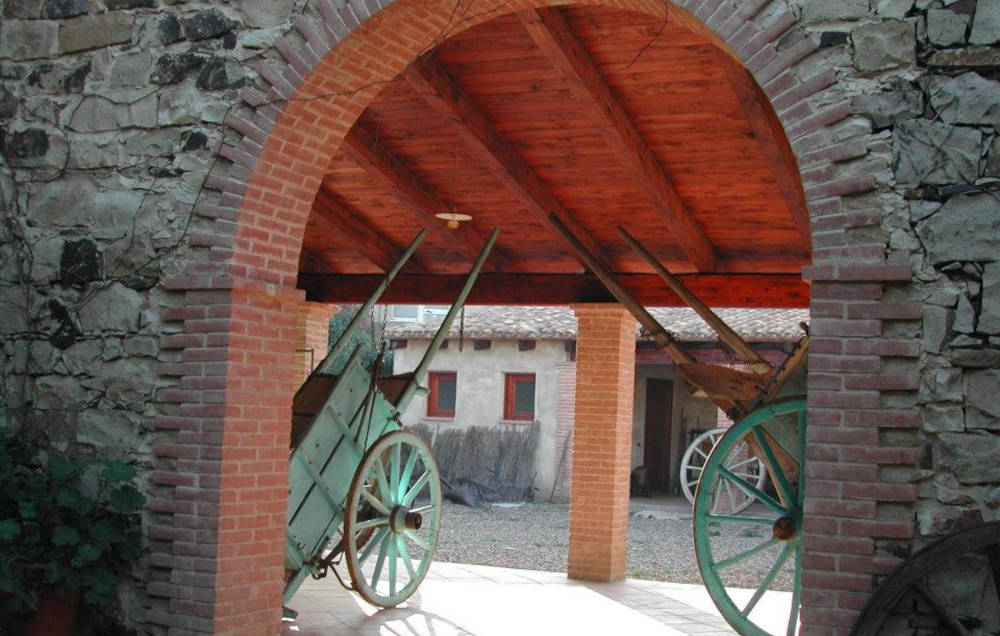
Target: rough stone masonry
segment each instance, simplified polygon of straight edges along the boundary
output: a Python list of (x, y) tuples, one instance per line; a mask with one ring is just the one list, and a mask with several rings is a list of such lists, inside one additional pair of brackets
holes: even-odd
[[(225, 124), (231, 114), (253, 117), (246, 95), (267, 93), (272, 77), (263, 77), (260, 69), (292, 61), (306, 37), (297, 28), (302, 19), (325, 20), (319, 5), (366, 16), (342, 3), (299, 0), (0, 0), (0, 201), (0, 333), (3, 415), (10, 424), (55, 446), (119, 457), (139, 464), (150, 503), (145, 515), (149, 553), (122, 592), (114, 620), (144, 633), (167, 633), (166, 604), (178, 585), (212, 585), (211, 579), (183, 580), (167, 555), (177, 535), (159, 530), (167, 520), (192, 514), (176, 453), (160, 452), (185, 434), (168, 425), (183, 408), (181, 378), (191, 371), (179, 349), (197, 341), (183, 326), (183, 296), (170, 281), (183, 274), (217, 271), (229, 252), (207, 238), (211, 228), (238, 223), (224, 214), (223, 180), (238, 168), (220, 148), (237, 146), (244, 135)], [(885, 285), (879, 338), (850, 342), (858, 351), (826, 352), (857, 356), (882, 378), (877, 400), (887, 414), (877, 427), (845, 422), (844, 435), (876, 434), (857, 443), (891, 450), (872, 464), (873, 480), (896, 487), (868, 506), (876, 553), (861, 570), (876, 575), (880, 564), (894, 565), (926, 540), (1000, 515), (1000, 330), (1000, 0), (760, 0), (752, 13), (780, 33), (778, 53), (812, 40), (819, 45), (797, 66), (804, 82), (834, 72), (833, 97), (849, 100), (849, 108), (829, 124), (835, 146), (796, 144), (797, 155), (827, 151), (830, 171), (844, 183), (865, 181), (871, 188), (843, 190), (835, 225), (814, 224), (814, 289), (835, 294), (842, 266), (870, 257), (908, 271), (904, 279)], [(867, 596), (862, 590), (835, 590), (838, 606), (805, 617), (842, 631), (852, 615), (845, 607)], [(197, 361), (211, 399), (221, 404), (225, 397), (210, 378), (224, 372), (225, 359)], [(846, 370), (825, 368), (824, 351), (810, 359), (811, 390)], [(844, 317), (844, 304), (813, 301), (813, 324)], [(820, 176), (803, 174), (815, 217), (824, 200), (811, 186)], [(846, 445), (834, 461), (850, 466), (868, 461)], [(183, 631), (211, 631), (211, 620), (192, 618)], [(806, 587), (823, 591), (823, 583), (806, 581)], [(734, 10), (751, 3), (732, 0)]]

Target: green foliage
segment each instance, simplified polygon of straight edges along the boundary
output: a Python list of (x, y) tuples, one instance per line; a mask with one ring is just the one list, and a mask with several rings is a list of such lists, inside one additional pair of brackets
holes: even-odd
[[(357, 346), (361, 347), (361, 362), (365, 368), (371, 370), (375, 363), (381, 344), (379, 340), (381, 329), (380, 325), (372, 326), (372, 319), (369, 315), (361, 323), (351, 336), (348, 344), (343, 351), (332, 363), (331, 368), (339, 373), (346, 363), (348, 358)], [(331, 348), (339, 340), (358, 308), (348, 308), (335, 314), (329, 324), (329, 344)], [(392, 352), (387, 345), (383, 363), (384, 374), (388, 375), (392, 368)]]
[(34, 612), (38, 595), (66, 586), (79, 589), (85, 602), (97, 605), (108, 603), (117, 588), (117, 575), (142, 554), (138, 514), (146, 500), (132, 483), (136, 473), (132, 467), (117, 461), (81, 461), (22, 441), (0, 428), (0, 507), (0, 612), (26, 617)]

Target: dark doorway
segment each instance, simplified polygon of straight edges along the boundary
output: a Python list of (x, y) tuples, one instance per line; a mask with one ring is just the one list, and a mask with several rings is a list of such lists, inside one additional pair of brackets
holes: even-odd
[(646, 468), (651, 490), (662, 493), (668, 492), (670, 481), (671, 418), (673, 385), (670, 380), (649, 378), (646, 383), (644, 451), (644, 464)]

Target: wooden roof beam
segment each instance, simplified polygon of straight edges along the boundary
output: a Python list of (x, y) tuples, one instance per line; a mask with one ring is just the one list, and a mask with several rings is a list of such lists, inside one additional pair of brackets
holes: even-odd
[[(481, 273), (469, 298), (469, 304), (528, 305), (566, 305), (574, 303), (599, 303), (616, 302), (615, 298), (593, 274), (551, 274)], [(709, 305), (719, 307), (738, 307), (809, 308), (809, 285), (797, 274), (685, 274), (678, 276), (687, 288)], [(380, 300), (385, 303), (406, 304), (447, 304), (452, 301), (465, 280), (465, 274), (446, 274), (440, 275), (410, 274), (403, 272)], [(308, 300), (338, 303), (363, 302), (384, 278), (382, 274), (321, 274), (304, 272), (299, 274), (298, 287), (306, 291)], [(686, 303), (669, 289), (657, 274), (617, 274), (615, 278), (636, 301), (647, 307), (687, 307)]]
[(718, 55), (735, 92), (753, 133), (774, 177), (780, 193), (786, 204), (795, 226), (804, 240), (805, 249), (809, 251), (811, 244), (811, 231), (807, 205), (796, 160), (779, 121), (772, 115), (766, 103), (767, 97), (759, 88), (748, 70), (725, 52), (720, 51)]
[(519, 197), (529, 211), (547, 227), (551, 228), (550, 215), (554, 215), (568, 228), (576, 238), (610, 270), (614, 269), (604, 252), (586, 229), (582, 227), (518, 153), (512, 144), (499, 133), (468, 95), (438, 63), (426, 56), (413, 61), (404, 73), (404, 77), (421, 98), (443, 117), (455, 123), (461, 139), (502, 183)]
[[(378, 183), (391, 190), (417, 217), (420, 223), (449, 244), (457, 246), (462, 253), (473, 257), (477, 257), (488, 237), (467, 223), (462, 223), (457, 229), (448, 229), (444, 220), (434, 217), (437, 213), (450, 211), (454, 207), (444, 201), (382, 144), (364, 128), (355, 125), (348, 134), (342, 148), (346, 155)], [(509, 262), (509, 256), (500, 250), (494, 249), (490, 258), (493, 267), (499, 269)]]
[(559, 10), (554, 8), (524, 11), (517, 14), (536, 44), (554, 66), (566, 77), (571, 91), (580, 105), (597, 124), (603, 137), (629, 172), (635, 174), (641, 188), (664, 219), (675, 240), (698, 271), (705, 272), (719, 271), (720, 263), (713, 246), (699, 224), (681, 198), (658, 160), (642, 138), (628, 114), (612, 90), (603, 80), (600, 71)]
[[(396, 263), (404, 251), (391, 242), (351, 210), (340, 198), (321, 186), (316, 198), (318, 206), (314, 207), (313, 216), (327, 231), (345, 234), (369, 261), (385, 271), (389, 271)], [(414, 256), (408, 264), (408, 270), (420, 272), (427, 271)]]

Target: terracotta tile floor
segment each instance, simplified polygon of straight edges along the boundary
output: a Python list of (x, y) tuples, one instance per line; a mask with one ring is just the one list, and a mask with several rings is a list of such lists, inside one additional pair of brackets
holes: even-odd
[(628, 579), (613, 583), (588, 583), (568, 580), (565, 574), (435, 562), (417, 592), (401, 607), (381, 610), (364, 602), (359, 596), (343, 589), (332, 576), (322, 580), (307, 580), (289, 605), (299, 612), (297, 619), (285, 623), (284, 634), (297, 636), (334, 634), (404, 636), (447, 636), (465, 634), (480, 636), (524, 636), (578, 634), (675, 636), (685, 634), (712, 636), (735, 633), (715, 611), (708, 596), (700, 586)]

